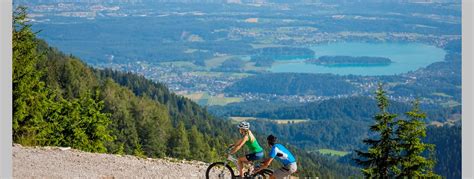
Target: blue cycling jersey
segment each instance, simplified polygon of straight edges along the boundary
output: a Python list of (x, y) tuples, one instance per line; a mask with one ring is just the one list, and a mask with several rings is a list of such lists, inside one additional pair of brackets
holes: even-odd
[(287, 165), (295, 162), (296, 161), (295, 158), (291, 152), (281, 144), (275, 144), (272, 148), (270, 154), (268, 155), (272, 158), (278, 157), (276, 159), (278, 160), (286, 166)]

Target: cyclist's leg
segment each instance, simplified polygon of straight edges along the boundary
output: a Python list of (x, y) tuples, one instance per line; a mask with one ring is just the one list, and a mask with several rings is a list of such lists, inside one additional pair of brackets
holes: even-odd
[(287, 170), (282, 167), (283, 168), (276, 169), (272, 175), (271, 174), (271, 178), (276, 179), (282, 179), (292, 174)]
[(253, 162), (252, 161), (258, 160), (263, 158), (263, 152), (259, 152), (255, 153), (251, 153), (239, 158), (238, 160), (238, 164), (240, 169), (239, 172), (240, 172), (240, 176), (243, 176), (243, 166), (244, 162), (246, 164)]
[[(261, 152), (258, 152), (245, 155), (247, 162), (244, 163), (249, 164), (253, 165), (253, 162), (256, 161), (263, 159), (264, 154), (262, 150)], [(251, 167), (253, 167), (252, 165)]]
[(281, 178), (289, 178), (292, 173), (296, 172), (297, 168), (296, 162), (292, 164), (288, 165), (284, 167), (278, 168), (280, 169), (275, 170), (271, 177), (272, 178), (280, 179)]
[(248, 161), (246, 156), (244, 156), (239, 158), (238, 157), (239, 172), (239, 176), (242, 177), (243, 175), (243, 164), (248, 162), (250, 161)]

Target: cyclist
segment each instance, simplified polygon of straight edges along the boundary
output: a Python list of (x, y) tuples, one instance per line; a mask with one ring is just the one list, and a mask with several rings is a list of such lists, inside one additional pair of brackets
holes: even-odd
[(257, 140), (253, 134), (250, 130), (250, 124), (247, 122), (243, 121), (238, 125), (239, 131), (240, 133), (243, 137), (234, 144), (234, 148), (231, 150), (230, 154), (233, 154), (237, 152), (244, 145), (245, 145), (249, 148), (250, 152), (250, 153), (245, 155), (245, 156), (238, 158), (239, 172), (240, 177), (244, 176), (243, 175), (243, 164), (248, 162), (262, 159), (264, 155), (263, 149), (259, 144)]
[(277, 139), (275, 136), (271, 135), (270, 134), (267, 138), (267, 142), (270, 147), (271, 147), (271, 151), (269, 154), (269, 158), (265, 160), (263, 165), (258, 169), (253, 173), (255, 173), (259, 172), (259, 171), (268, 167), (271, 163), (275, 157), (284, 165), (280, 168), (274, 171), (274, 173), (269, 177), (272, 179), (289, 177), (292, 173), (296, 172), (297, 168), (296, 160), (292, 153), (282, 145), (276, 143)]

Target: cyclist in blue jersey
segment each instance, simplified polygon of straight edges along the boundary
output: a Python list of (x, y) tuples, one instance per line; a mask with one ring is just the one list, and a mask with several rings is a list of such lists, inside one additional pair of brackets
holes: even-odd
[(268, 167), (275, 158), (284, 165), (280, 168), (274, 171), (274, 173), (269, 177), (273, 179), (289, 177), (292, 173), (296, 172), (297, 168), (296, 160), (292, 153), (286, 148), (282, 145), (276, 143), (277, 139), (275, 136), (271, 135), (270, 134), (267, 138), (267, 142), (270, 147), (271, 147), (271, 151), (269, 154), (269, 158), (265, 160), (263, 165), (258, 169), (255, 172), (255, 173), (259, 171)]

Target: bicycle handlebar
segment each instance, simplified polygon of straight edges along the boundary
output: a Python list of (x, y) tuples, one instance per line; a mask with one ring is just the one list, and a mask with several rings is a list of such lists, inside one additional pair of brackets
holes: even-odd
[(230, 154), (230, 153), (232, 150), (234, 146), (233, 144), (229, 146), (225, 151), (226, 154)]

